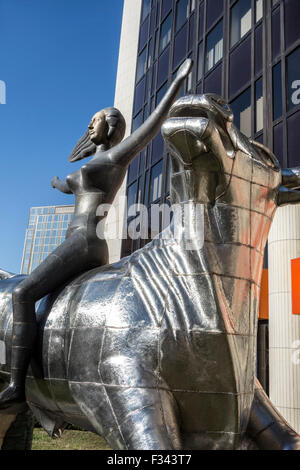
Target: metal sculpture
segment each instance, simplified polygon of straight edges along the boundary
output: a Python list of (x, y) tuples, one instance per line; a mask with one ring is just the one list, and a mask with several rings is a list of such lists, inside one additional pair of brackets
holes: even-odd
[[(38, 332), (36, 346), (27, 379), (26, 396), (29, 406), (51, 435), (68, 422), (101, 434), (114, 449), (231, 449), (255, 447), (269, 449), (300, 449), (300, 437), (288, 425), (275, 409), (255, 379), (255, 351), (259, 286), (264, 249), (271, 223), (278, 204), (300, 202), (300, 194), (293, 191), (300, 183), (293, 170), (282, 173), (275, 156), (263, 146), (246, 138), (234, 126), (232, 112), (226, 103), (215, 95), (183, 97), (174, 104), (162, 131), (171, 153), (171, 200), (177, 207), (171, 225), (147, 246), (117, 263), (84, 273), (42, 300), (37, 310)], [(11, 295), (23, 278), (15, 276), (0, 281), (0, 339), (6, 343), (6, 364), (0, 368), (0, 378), (6, 382), (10, 379), (11, 333)]]
[(101, 205), (107, 205), (112, 203), (123, 181), (130, 162), (157, 134), (167, 114), (192, 66), (192, 61), (188, 58), (179, 70), (175, 80), (154, 112), (139, 129), (121, 143), (125, 132), (125, 120), (116, 108), (107, 108), (95, 114), (89, 125), (88, 131), (80, 141), (70, 156), (70, 161), (76, 161), (96, 153), (94, 157), (80, 169), (68, 176), (64, 182), (55, 177), (52, 181), (52, 186), (65, 193), (75, 194), (75, 210), (73, 219), (67, 231), (65, 241), (50, 254), (33, 272), (16, 286), (12, 293), (13, 313), (13, 327), (11, 365), (11, 380), (9, 385), (0, 395), (0, 409), (4, 409), (14, 404), (18, 405), (25, 401), (25, 382), (28, 366), (30, 362), (37, 331), (35, 302), (81, 273), (108, 264), (108, 247), (105, 239), (96, 229), (107, 214), (99, 216), (96, 209)]

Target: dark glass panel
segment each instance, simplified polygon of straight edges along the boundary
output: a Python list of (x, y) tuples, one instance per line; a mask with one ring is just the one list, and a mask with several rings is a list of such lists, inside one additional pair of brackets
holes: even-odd
[(257, 75), (261, 73), (262, 71), (263, 52), (262, 41), (262, 25), (261, 25), (256, 29), (255, 34), (255, 74)]
[(153, 140), (152, 145), (152, 164), (158, 161), (158, 160), (162, 158), (164, 149), (164, 141), (162, 136), (160, 132)]
[(179, 30), (186, 20), (188, 16), (188, 0), (178, 0), (176, 6), (176, 17), (175, 30), (177, 31)]
[(130, 165), (128, 171), (128, 175), (127, 184), (131, 184), (137, 177), (138, 173), (138, 167), (139, 159), (137, 155)]
[(281, 29), (280, 20), (280, 8), (278, 8), (272, 15), (272, 55), (273, 61), (280, 53), (280, 48), (281, 50), (280, 43), (280, 38), (281, 34), (280, 33)]
[(251, 88), (249, 88), (244, 92), (230, 104), (232, 110), (234, 115), (234, 123), (247, 137), (251, 137)]
[(146, 43), (148, 39), (148, 32), (149, 22), (149, 18), (148, 18), (141, 27), (140, 31), (139, 44), (138, 50), (140, 51), (144, 46)]
[(139, 174), (142, 174), (144, 170), (146, 158), (146, 151), (145, 149), (141, 152), (140, 156), (139, 169)]
[(289, 110), (300, 104), (300, 46), (296, 50), (287, 57), (287, 92), (288, 108)]
[(200, 5), (199, 20), (199, 39), (203, 39), (202, 38), (204, 31), (204, 2)]
[(135, 114), (141, 109), (144, 102), (144, 93), (145, 83), (145, 79), (144, 79), (136, 86), (135, 95), (134, 114)]
[(190, 50), (194, 48), (195, 34), (195, 14), (193, 14), (190, 19), (189, 25), (189, 35), (188, 50)]
[(176, 68), (182, 61), (186, 56), (187, 32), (187, 23), (180, 31), (175, 38), (174, 45), (174, 47), (173, 68)]
[(256, 97), (255, 110), (256, 110), (255, 115), (255, 132), (259, 132), (259, 131), (263, 130), (263, 82), (262, 78), (256, 82), (255, 87), (255, 93)]
[(138, 115), (133, 119), (132, 129), (132, 133), (133, 132), (141, 126), (143, 122), (143, 111), (140, 111)]
[(261, 134), (255, 137), (255, 141), (259, 142), (259, 143), (263, 144), (263, 134)]
[(157, 62), (156, 62), (153, 67), (152, 72), (152, 76), (151, 91), (151, 95), (155, 89), (156, 81)]
[(162, 18), (166, 17), (165, 16), (170, 10), (172, 8), (173, 0), (162, 0)]
[(155, 27), (155, 14), (156, 10), (155, 7), (154, 7), (151, 12), (150, 29), (150, 35), (153, 34)]
[(152, 167), (151, 174), (150, 196), (150, 203), (154, 202), (161, 197), (162, 193), (162, 174), (163, 162), (162, 160), (154, 166)]
[(208, 72), (218, 61), (222, 59), (223, 55), (223, 21), (220, 21), (216, 27), (207, 35), (206, 44), (206, 72)]
[(151, 6), (151, 0), (143, 0), (142, 15), (142, 23), (148, 14), (150, 10)]
[(162, 23), (160, 36), (159, 53), (161, 53), (166, 47), (170, 42), (171, 38), (172, 22), (172, 13), (170, 13), (163, 23)]
[(286, 48), (290, 47), (295, 41), (299, 40), (300, 36), (300, 29), (299, 25), (300, 15), (300, 0), (285, 0), (284, 5), (285, 3), (285, 28)]
[(202, 94), (202, 82), (201, 82), (197, 85), (196, 90), (196, 94)]
[(129, 212), (129, 208), (136, 203), (137, 191), (137, 182), (135, 182), (135, 183), (128, 187), (127, 194), (127, 209)]
[(282, 167), (283, 165), (283, 124), (281, 123), (274, 127), (273, 147), (273, 152), (279, 161)]
[(198, 62), (197, 77), (197, 81), (199, 81), (203, 76), (203, 43), (202, 41), (199, 45), (198, 50)]
[(159, 90), (157, 93), (156, 98), (156, 106), (158, 105), (166, 93), (168, 89), (168, 82), (166, 82)]
[(299, 151), (300, 145), (300, 131), (299, 133), (300, 125), (300, 111), (290, 116), (287, 122), (288, 126), (288, 166), (291, 167), (300, 165), (300, 155)]
[(153, 50), (152, 52), (153, 46), (153, 42), (152, 37), (149, 42), (148, 49), (148, 61), (147, 65), (148, 69), (150, 68), (152, 60), (152, 56)]
[(215, 21), (220, 17), (223, 12), (224, 0), (207, 0), (207, 22), (206, 20), (207, 26), (206, 24), (207, 30), (208, 30)]
[(230, 55), (230, 77), (229, 81), (230, 85), (230, 96), (232, 96), (236, 93), (250, 81), (251, 77), (251, 38), (249, 37), (239, 45)]
[(282, 75), (281, 62), (274, 66), (273, 69), (273, 120), (275, 120), (282, 116), (282, 103), (283, 105), (282, 96)]
[(137, 64), (137, 73), (136, 80), (139, 81), (140, 79), (144, 74), (146, 70), (147, 56), (147, 48), (145, 48), (138, 57)]
[(209, 74), (204, 83), (204, 92), (207, 93), (216, 93), (217, 95), (221, 95), (222, 93), (222, 64), (221, 64), (210, 74)]
[(151, 171), (147, 170), (145, 176), (145, 184), (144, 201), (144, 205), (148, 206), (149, 198), (149, 188), (150, 176), (150, 172)]
[(252, 13), (251, 0), (240, 0), (231, 8), (231, 47), (235, 45), (251, 28), (252, 18)]
[(158, 63), (158, 70), (157, 87), (160, 87), (163, 82), (168, 79), (169, 65), (170, 48), (168, 48), (161, 56)]
[(156, 25), (157, 27), (160, 21), (160, 12), (161, 0), (157, 0), (156, 5), (157, 3), (157, 10), (156, 21)]

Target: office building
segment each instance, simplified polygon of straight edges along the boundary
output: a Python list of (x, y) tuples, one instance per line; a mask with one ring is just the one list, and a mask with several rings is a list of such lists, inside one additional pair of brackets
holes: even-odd
[(21, 274), (29, 274), (58, 246), (62, 243), (65, 238), (65, 234), (73, 216), (74, 206), (50, 206), (46, 207), (34, 207), (30, 209), (28, 225), (26, 233), (21, 268)]
[[(128, 89), (127, 108), (131, 110), (131, 131), (136, 130), (150, 114), (159, 102), (185, 58), (190, 57), (194, 60), (194, 67), (180, 94), (213, 92), (223, 96), (230, 104), (235, 115), (235, 122), (242, 132), (272, 149), (283, 167), (300, 166), (300, 54), (300, 0), (125, 0), (120, 52), (125, 47), (126, 33), (132, 38), (126, 50), (131, 70), (133, 55), (135, 59), (135, 76), (124, 77), (122, 92), (126, 95)], [(296, 429), (300, 432), (300, 369), (293, 357), (300, 340), (300, 316), (292, 315), (291, 300), (291, 259), (300, 257), (300, 208), (295, 205), (278, 209), (269, 239), (266, 267), (269, 275), (269, 343), (270, 396), (281, 412)], [(150, 209), (152, 204), (169, 204), (169, 159), (160, 134), (153, 141), (130, 165), (126, 184), (127, 204), (143, 203)], [(121, 255), (125, 256), (142, 247), (151, 239), (151, 232), (135, 240), (128, 238), (123, 241)], [(152, 235), (164, 228), (164, 218), (162, 214), (159, 227), (152, 231)], [(132, 222), (132, 217), (127, 218), (124, 209), (125, 227)]]

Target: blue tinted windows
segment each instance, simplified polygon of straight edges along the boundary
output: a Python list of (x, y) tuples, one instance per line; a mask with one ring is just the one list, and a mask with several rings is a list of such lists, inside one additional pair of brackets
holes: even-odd
[(282, 72), (281, 63), (278, 63), (277, 65), (273, 67), (273, 120), (276, 120), (282, 116), (282, 78), (281, 76)]
[(184, 23), (186, 20), (188, 16), (188, 0), (178, 0), (176, 6), (176, 15), (175, 30), (178, 31)]
[(288, 110), (289, 110), (300, 104), (300, 46), (296, 50), (287, 57), (287, 90)]
[(147, 48), (145, 48), (138, 57), (137, 64), (137, 70), (136, 81), (139, 81), (142, 77), (144, 74), (146, 70), (147, 56)]
[(142, 15), (142, 21), (144, 21), (144, 20), (148, 14), (150, 10), (151, 4), (151, 0), (143, 0)]
[(159, 53), (161, 53), (166, 47), (170, 42), (171, 38), (172, 22), (172, 14), (169, 14), (162, 24), (161, 29), (160, 39), (159, 48)]
[(252, 15), (251, 0), (240, 0), (231, 8), (231, 46), (233, 46), (245, 35), (246, 35), (251, 28), (252, 19)]
[(249, 88), (236, 99), (230, 105), (234, 114), (235, 121), (234, 119), (235, 124), (240, 130), (243, 133), (248, 137), (252, 136), (251, 135), (251, 88)]
[(222, 59), (223, 55), (223, 21), (222, 21), (208, 34), (206, 44), (206, 72), (208, 72), (218, 61)]

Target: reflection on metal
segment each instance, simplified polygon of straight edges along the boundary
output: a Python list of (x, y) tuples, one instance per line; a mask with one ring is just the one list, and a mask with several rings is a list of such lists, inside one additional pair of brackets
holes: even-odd
[[(27, 378), (27, 400), (32, 410), (51, 435), (69, 422), (103, 435), (114, 449), (215, 449), (260, 448), (271, 449), (300, 448), (300, 438), (286, 423), (274, 408), (255, 380), (255, 360), (259, 287), (264, 248), (277, 205), (282, 181), (281, 171), (275, 156), (264, 147), (246, 138), (234, 127), (231, 109), (217, 95), (188, 96), (175, 102), (162, 130), (171, 155), (172, 165), (171, 198), (180, 207), (189, 206), (191, 216), (187, 225), (185, 218), (176, 217), (164, 233), (142, 249), (117, 263), (92, 270), (76, 277), (64, 287), (42, 299), (37, 311), (39, 328), (35, 352)], [(10, 295), (22, 278), (17, 276), (0, 282), (0, 339), (7, 343), (7, 363), (10, 364), (11, 316)], [(200, 204), (204, 218), (204, 239), (197, 236), (203, 229), (197, 226), (193, 213)], [(11, 373), (8, 365), (0, 368), (0, 377), (7, 382)]]

